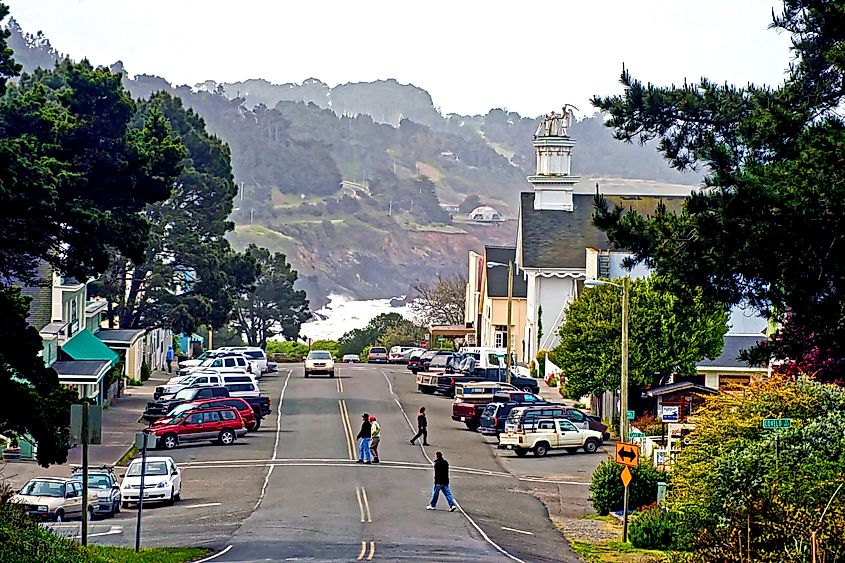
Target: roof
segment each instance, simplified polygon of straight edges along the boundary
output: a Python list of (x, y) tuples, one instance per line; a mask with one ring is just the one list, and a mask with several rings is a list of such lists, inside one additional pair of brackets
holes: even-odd
[(41, 328), (38, 332), (45, 334), (49, 334), (53, 335), (58, 334), (66, 327), (67, 327), (69, 323), (64, 321), (55, 321), (49, 323)]
[(107, 344), (115, 344), (119, 346), (130, 346), (144, 333), (144, 329), (100, 329), (95, 336)]
[(733, 335), (729, 334), (724, 337), (724, 343), (721, 355), (717, 358), (712, 360), (706, 359), (698, 363), (697, 368), (730, 368), (767, 369), (749, 367), (747, 363), (740, 360), (739, 355), (741, 351), (749, 349), (766, 340), (765, 336), (761, 334), (745, 335)]
[[(508, 268), (501, 266), (488, 266), (486, 271), (487, 285), (487, 296), (492, 297), (508, 297)], [(516, 247), (485, 246), (485, 263), (507, 264), (516, 261)], [(512, 298), (527, 298), (527, 281), (515, 264), (512, 273), (513, 280), (512, 291)]]
[(39, 261), (36, 271), (38, 278), (43, 280), (43, 283), (36, 286), (21, 287), (21, 294), (31, 298), (27, 319), (27, 323), (39, 330), (50, 322), (52, 318), (52, 271), (50, 265), (43, 261)]
[(56, 361), (51, 367), (58, 373), (60, 384), (95, 384), (99, 382), (112, 367), (109, 361), (102, 360), (72, 360), (68, 361)]
[(650, 389), (645, 392), (646, 396), (653, 397), (662, 396), (683, 391), (708, 394), (718, 394), (719, 390), (700, 385), (687, 381), (682, 381)]
[[(535, 192), (522, 192), (520, 200), (520, 236), (522, 251), (520, 265), (525, 268), (556, 269), (586, 269), (586, 248), (603, 249), (613, 248), (605, 235), (595, 227), (592, 220), (594, 208), (594, 194), (573, 194), (573, 211), (555, 210), (538, 210), (534, 208)], [(670, 195), (605, 195), (606, 200), (612, 205), (617, 204), (644, 214), (650, 214), (654, 212), (659, 202), (664, 201), (670, 210), (679, 210), (686, 196)]]
[(86, 315), (92, 315), (97, 313), (106, 307), (107, 303), (103, 300), (92, 300), (86, 302), (85, 309)]
[(112, 350), (91, 332), (87, 329), (83, 329), (64, 344), (61, 348), (62, 353), (74, 360), (104, 360), (109, 362), (113, 366), (117, 364), (119, 358), (117, 353)]

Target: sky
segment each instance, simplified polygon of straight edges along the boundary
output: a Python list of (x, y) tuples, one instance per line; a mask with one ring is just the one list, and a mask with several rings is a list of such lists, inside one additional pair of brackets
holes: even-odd
[(770, 0), (518, 0), (374, 0), (341, 1), (255, 0), (4, 0), (26, 32), (43, 31), (56, 49), (76, 59), (85, 57), (98, 66), (122, 60), (128, 73), (161, 75), (172, 83), (192, 85), (210, 79), (221, 83), (261, 77), (275, 83), (298, 82), (313, 76), (331, 85), (391, 78), (425, 88), (443, 113), (482, 114), (497, 106), (533, 117), (573, 103), (583, 115), (593, 114), (590, 96), (621, 93), (618, 79), (624, 64), (640, 80), (662, 85), (696, 81), (703, 75), (717, 82), (779, 84), (789, 61), (789, 36), (768, 28), (775, 3)]

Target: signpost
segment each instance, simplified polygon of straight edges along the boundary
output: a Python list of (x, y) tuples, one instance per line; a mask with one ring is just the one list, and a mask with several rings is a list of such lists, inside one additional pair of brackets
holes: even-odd
[(84, 547), (88, 545), (88, 491), (88, 444), (100, 444), (102, 435), (102, 407), (98, 405), (89, 405), (87, 399), (83, 399), (83, 403), (71, 405), (70, 437), (73, 444), (82, 444), (82, 504), (81, 543)]
[(147, 452), (148, 448), (155, 448), (157, 445), (157, 436), (151, 434), (146, 430), (140, 433), (136, 433), (135, 442), (136, 448), (140, 449), (142, 454), (141, 461), (140, 487), (139, 496), (135, 540), (135, 551), (139, 552), (140, 548), (142, 515), (143, 511), (143, 503), (145, 491), (145, 483)]
[(621, 478), (624, 487), (623, 506), (623, 542), (627, 542), (628, 526), (628, 503), (629, 491), (628, 487), (632, 480), (633, 476), (629, 468), (637, 468), (639, 463), (640, 449), (638, 445), (617, 442), (615, 459), (616, 463), (625, 466), (622, 471)]

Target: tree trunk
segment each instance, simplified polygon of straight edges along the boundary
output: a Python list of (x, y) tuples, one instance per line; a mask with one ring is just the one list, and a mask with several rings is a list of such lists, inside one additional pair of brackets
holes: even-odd
[(137, 266), (133, 271), (132, 278), (128, 293), (126, 295), (126, 301), (121, 316), (121, 328), (137, 328), (140, 321), (140, 311), (137, 310), (137, 300), (147, 271)]

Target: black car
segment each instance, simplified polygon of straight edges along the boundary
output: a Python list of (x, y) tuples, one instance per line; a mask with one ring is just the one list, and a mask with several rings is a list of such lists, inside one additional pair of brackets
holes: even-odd
[(202, 386), (200, 387), (188, 387), (183, 389), (171, 396), (167, 395), (163, 396), (156, 401), (148, 402), (143, 415), (145, 420), (152, 421), (165, 417), (173, 408), (185, 402), (200, 399), (223, 397), (229, 397), (229, 390), (223, 386)]
[[(501, 397), (494, 396), (494, 401), (486, 405), (481, 415), (478, 431), (485, 435), (494, 435), (498, 436), (504, 429), (505, 421), (513, 408), (523, 406), (527, 406), (528, 403), (515, 395), (511, 396), (505, 395)], [(532, 401), (530, 405), (550, 405), (555, 404), (545, 401)]]

